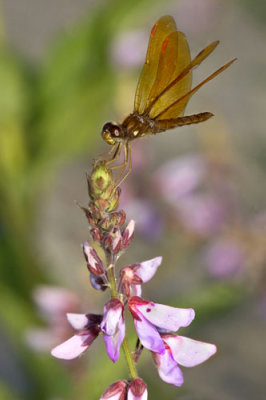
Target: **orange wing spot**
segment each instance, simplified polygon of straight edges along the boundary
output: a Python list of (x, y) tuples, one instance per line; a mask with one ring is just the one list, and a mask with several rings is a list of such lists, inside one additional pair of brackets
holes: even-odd
[(153, 27), (151, 32), (151, 36), (154, 36), (155, 33), (158, 25), (157, 22)]
[(166, 48), (168, 42), (168, 38), (166, 38), (163, 43), (162, 46), (161, 51), (164, 52)]

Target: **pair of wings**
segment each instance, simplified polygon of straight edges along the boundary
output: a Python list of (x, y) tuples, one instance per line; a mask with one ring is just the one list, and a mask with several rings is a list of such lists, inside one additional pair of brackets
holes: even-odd
[(141, 115), (146, 114), (152, 119), (157, 120), (162, 120), (180, 117), (183, 115), (186, 105), (191, 96), (204, 84), (216, 76), (228, 67), (235, 59), (229, 62), (220, 68), (191, 90), (192, 80), (192, 69), (201, 63), (215, 48), (220, 41), (215, 41), (205, 48), (191, 61), (190, 51), (185, 35), (181, 32), (177, 30), (174, 19), (170, 16), (162, 16), (154, 26), (151, 32), (145, 63), (139, 80), (135, 96), (134, 111)]

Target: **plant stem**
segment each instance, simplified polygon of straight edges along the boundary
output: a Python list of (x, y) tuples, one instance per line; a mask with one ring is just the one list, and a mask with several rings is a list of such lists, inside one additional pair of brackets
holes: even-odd
[[(127, 338), (125, 333), (125, 337), (124, 340), (122, 344), (122, 348), (128, 367), (130, 375), (132, 379), (137, 379), (138, 375), (134, 359), (133, 359), (129, 346)], [(107, 274), (110, 285), (110, 290), (112, 299), (113, 298), (118, 298), (118, 294), (116, 284), (115, 274), (114, 269), (114, 264), (110, 262), (107, 268)]]

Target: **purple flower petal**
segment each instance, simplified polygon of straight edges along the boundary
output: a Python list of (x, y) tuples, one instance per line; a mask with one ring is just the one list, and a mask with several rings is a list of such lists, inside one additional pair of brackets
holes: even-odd
[(125, 324), (123, 320), (124, 319), (120, 319), (119, 325), (117, 331), (111, 336), (104, 335), (104, 339), (107, 353), (110, 358), (114, 363), (119, 359), (120, 351), (120, 347), (124, 339), (125, 335)]
[(164, 353), (165, 349), (165, 347), (160, 335), (155, 327), (143, 318), (141, 321), (135, 319), (134, 322), (137, 333), (140, 340), (140, 341), (144, 347), (154, 352), (159, 353)]
[(162, 261), (162, 256), (161, 258), (160, 256), (155, 258), (142, 262), (135, 267), (134, 269), (137, 275), (141, 278), (143, 282), (146, 282), (150, 280), (155, 274)]
[(88, 319), (86, 315), (85, 314), (67, 313), (67, 317), (68, 321), (73, 328), (77, 330), (80, 330), (85, 329), (88, 323)]
[(166, 335), (163, 339), (167, 344), (170, 347), (174, 360), (181, 365), (187, 367), (192, 367), (201, 364), (209, 358), (216, 353), (216, 345), (199, 341), (198, 341), (182, 336)]
[(55, 357), (61, 359), (70, 360), (76, 358), (88, 349), (90, 345), (96, 337), (95, 335), (92, 336), (89, 331), (88, 334), (79, 335), (75, 335), (66, 341), (52, 349), (51, 354)]
[(177, 308), (165, 305), (150, 302), (149, 304), (137, 305), (138, 311), (152, 324), (160, 328), (166, 329), (170, 331), (177, 331), (181, 327), (185, 327), (189, 325), (195, 317), (195, 313), (193, 309), (189, 308), (190, 309)]
[(118, 328), (120, 322), (123, 318), (123, 304), (117, 299), (112, 299), (105, 305), (104, 310), (104, 314), (103, 319), (101, 325), (101, 329), (105, 334), (110, 336), (115, 334)]
[(141, 296), (142, 292), (142, 290), (141, 285), (131, 285), (130, 288), (130, 292), (131, 296)]
[(156, 365), (157, 366), (159, 375), (161, 379), (167, 383), (177, 386), (181, 386), (183, 383), (183, 375), (181, 370), (178, 366), (176, 362), (173, 358), (170, 351), (166, 350), (164, 354), (159, 354), (153, 353), (153, 358)]

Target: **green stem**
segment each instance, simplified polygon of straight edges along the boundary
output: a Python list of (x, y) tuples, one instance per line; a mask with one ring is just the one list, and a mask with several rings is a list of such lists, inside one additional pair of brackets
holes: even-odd
[[(139, 376), (138, 375), (135, 363), (131, 353), (126, 335), (125, 336), (124, 340), (122, 344), (122, 348), (128, 367), (130, 375), (132, 379), (132, 380), (137, 378)], [(110, 290), (112, 299), (113, 298), (118, 298), (118, 296), (115, 277), (114, 268), (114, 264), (110, 262), (107, 268), (107, 274), (110, 285)]]

